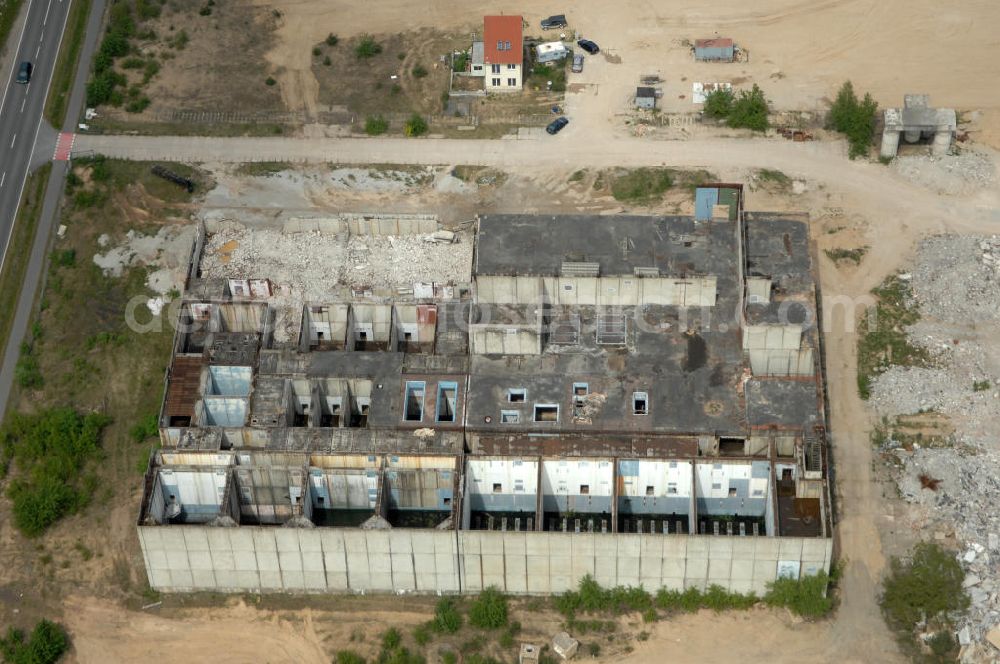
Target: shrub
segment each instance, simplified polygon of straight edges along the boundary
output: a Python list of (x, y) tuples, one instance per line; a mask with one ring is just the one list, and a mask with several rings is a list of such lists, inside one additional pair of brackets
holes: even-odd
[(204, 16), (208, 16), (212, 14), (212, 7), (206, 4), (207, 5), (202, 6), (199, 11), (199, 15)]
[(160, 71), (160, 65), (156, 60), (152, 59), (147, 61), (143, 69), (143, 83), (146, 84)]
[(147, 96), (141, 96), (128, 102), (125, 107), (126, 112), (133, 113), (141, 113), (150, 105), (151, 101)]
[(958, 561), (949, 553), (933, 542), (916, 544), (910, 561), (905, 562), (897, 558), (891, 560), (889, 573), (884, 582), (881, 606), (889, 622), (898, 629), (911, 629), (917, 622), (945, 617), (947, 613), (966, 609), (969, 605), (969, 598), (962, 586), (964, 573)]
[(36, 625), (26, 642), (23, 632), (12, 627), (8, 628), (6, 635), (0, 639), (0, 653), (5, 661), (14, 664), (54, 664), (65, 653), (69, 646), (67, 635), (61, 626), (45, 619), (41, 619)]
[(391, 627), (382, 635), (382, 647), (386, 650), (391, 650), (399, 647), (401, 640), (401, 634), (396, 628)]
[(428, 126), (425, 120), (417, 113), (413, 113), (404, 125), (404, 134), (409, 137), (415, 137), (425, 134), (428, 130)]
[(763, 92), (755, 83), (750, 91), (743, 90), (734, 101), (730, 112), (727, 117), (727, 124), (733, 128), (746, 128), (756, 131), (765, 131), (768, 127), (768, 105)]
[(480, 592), (477, 598), (469, 609), (469, 621), (474, 626), (487, 629), (497, 629), (505, 626), (508, 621), (508, 609), (506, 597), (496, 588), (491, 586)]
[(8, 492), (14, 504), (15, 525), (28, 536), (38, 535), (59, 518), (73, 511), (85, 502), (93, 488), (81, 481), (79, 476), (85, 463), (98, 455), (101, 430), (111, 421), (106, 416), (94, 413), (84, 416), (69, 408), (41, 410), (35, 414), (11, 413), (0, 431), (0, 449), (4, 462), (14, 460), (21, 474), (11, 485)]
[(365, 123), (365, 133), (371, 136), (381, 135), (388, 130), (388, 121), (383, 117), (379, 115), (372, 116), (367, 116)]
[(314, 57), (318, 57), (322, 54), (322, 50), (317, 46), (312, 49), (312, 54)]
[(366, 664), (366, 659), (352, 650), (341, 650), (336, 653), (334, 664)]
[(424, 646), (431, 641), (431, 631), (428, 624), (422, 624), (415, 627), (412, 632), (414, 640), (419, 646)]
[(418, 64), (412, 69), (412, 74), (414, 78), (422, 78), (426, 77), (429, 73), (427, 69), (420, 64)]
[(641, 203), (656, 200), (674, 184), (672, 174), (669, 170), (660, 168), (638, 168), (615, 176), (611, 184), (611, 193), (617, 201)]
[(452, 599), (445, 598), (438, 601), (435, 610), (435, 614), (432, 624), (434, 630), (441, 633), (455, 633), (462, 627), (462, 617)]
[(325, 56), (323, 60), (323, 64), (326, 66), (330, 66), (332, 63), (331, 59), (328, 55), (326, 56)]
[(867, 151), (875, 128), (876, 120), (877, 104), (867, 92), (860, 102), (855, 93), (851, 82), (847, 81), (841, 87), (828, 115), (828, 125), (835, 130), (845, 135), (849, 143), (849, 155), (851, 159), (864, 155)]
[(440, 654), (442, 664), (457, 664), (458, 657), (455, 652), (447, 651)]
[(51, 264), (56, 267), (72, 267), (75, 263), (76, 254), (74, 249), (66, 249), (64, 250), (55, 250), (52, 255)]
[(338, 45), (339, 39), (335, 34), (331, 33), (326, 37), (325, 42), (327, 45), (332, 47)]
[(270, 87), (270, 86), (274, 86), (276, 84), (276, 80), (273, 77), (269, 76), (265, 79), (265, 84)]
[(358, 59), (366, 59), (376, 56), (382, 52), (382, 47), (370, 34), (363, 34), (360, 39), (354, 50), (355, 54)]
[(137, 13), (141, 19), (146, 20), (159, 17), (161, 13), (161, 5), (153, 0), (137, 0), (136, 5)]
[(40, 388), (44, 383), (38, 359), (34, 354), (31, 346), (26, 343), (22, 343), (20, 350), (20, 354), (15, 366), (15, 379), (20, 387), (28, 390)]
[(137, 423), (130, 428), (129, 434), (133, 442), (140, 443), (149, 438), (157, 436), (159, 431), (157, 414), (153, 413), (145, 416)]
[(721, 119), (727, 118), (732, 110), (734, 99), (734, 94), (731, 89), (727, 89), (719, 88), (707, 94), (705, 100), (703, 111), (705, 115), (710, 118)]
[(125, 69), (136, 69), (144, 67), (145, 61), (140, 57), (136, 57), (134, 56), (124, 59), (121, 64), (121, 67)]
[(804, 617), (817, 618), (824, 616), (830, 612), (833, 607), (833, 599), (825, 595), (829, 584), (829, 577), (825, 572), (815, 575), (807, 575), (799, 579), (785, 578), (780, 578), (768, 584), (768, 590), (763, 599), (769, 606), (783, 606)]

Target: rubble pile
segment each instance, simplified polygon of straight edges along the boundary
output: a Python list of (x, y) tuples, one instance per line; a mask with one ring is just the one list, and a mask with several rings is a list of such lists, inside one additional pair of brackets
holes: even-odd
[(924, 316), (961, 325), (973, 322), (1000, 321), (1000, 236), (994, 235), (990, 237), (943, 235), (924, 239), (920, 245), (918, 263), (912, 274), (912, 288)]
[(276, 311), (275, 342), (282, 343), (297, 339), (302, 305), (306, 302), (333, 302), (348, 296), (344, 288), (363, 289), (376, 295), (395, 295), (398, 289), (412, 288), (415, 283), (461, 284), (471, 282), (472, 242), (468, 234), (440, 230), (426, 235), (398, 236), (354, 236), (326, 234), (314, 231), (291, 233), (268, 229), (250, 229), (239, 223), (226, 221), (207, 239), (201, 262), (202, 275), (207, 278), (252, 279), (270, 279), (275, 288), (270, 301)]
[(902, 437), (891, 429), (883, 444), (883, 451), (895, 456), (899, 464), (890, 464), (902, 498), (914, 506), (913, 526), (932, 533), (936, 540), (954, 539), (959, 545), (957, 555), (966, 572), (964, 585), (972, 601), (967, 614), (957, 621), (963, 662), (993, 661), (1000, 656), (1000, 649), (992, 644), (1000, 635), (1000, 514), (994, 507), (1000, 503), (1000, 386), (1000, 236), (970, 237), (948, 235), (929, 238), (921, 243), (911, 281), (922, 319), (906, 330), (908, 341), (927, 350), (931, 358), (929, 367), (891, 367), (873, 381), (871, 401), (880, 416), (891, 417), (931, 412), (945, 416), (954, 428), (947, 443), (930, 448), (910, 438), (905, 446), (893, 436)]
[(988, 186), (995, 181), (996, 175), (992, 161), (988, 155), (971, 151), (964, 151), (959, 154), (937, 157), (928, 155), (912, 156), (897, 156), (892, 163), (892, 169), (902, 177), (919, 186), (947, 195), (960, 195), (969, 194)]

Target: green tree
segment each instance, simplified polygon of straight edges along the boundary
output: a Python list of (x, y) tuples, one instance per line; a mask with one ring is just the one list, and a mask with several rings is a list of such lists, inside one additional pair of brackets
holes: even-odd
[(0, 639), (0, 654), (5, 662), (12, 664), (55, 664), (68, 648), (69, 644), (67, 636), (63, 628), (59, 625), (43, 618), (37, 623), (26, 642), (23, 632), (12, 627), (8, 629), (6, 635)]
[(445, 633), (455, 633), (462, 627), (462, 616), (458, 611), (454, 601), (449, 598), (440, 599), (435, 608), (435, 614), (432, 624), (433, 629), (438, 632)]
[(853, 159), (866, 153), (870, 144), (875, 127), (878, 105), (867, 92), (863, 99), (859, 101), (851, 82), (847, 81), (841, 87), (827, 117), (829, 127), (845, 135), (849, 143), (849, 157)]
[(735, 96), (731, 89), (718, 88), (707, 94), (705, 100), (703, 111), (706, 117), (717, 119), (723, 119), (728, 117), (732, 110)]
[(733, 128), (746, 128), (756, 131), (765, 131), (768, 127), (768, 107), (766, 98), (762, 90), (755, 83), (750, 91), (742, 90), (732, 104), (732, 108), (727, 118), (727, 124)]

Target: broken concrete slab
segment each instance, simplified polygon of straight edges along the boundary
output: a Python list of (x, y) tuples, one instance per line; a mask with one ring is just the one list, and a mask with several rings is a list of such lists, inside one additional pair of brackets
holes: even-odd
[(579, 644), (577, 640), (572, 638), (567, 632), (560, 632), (553, 637), (553, 650), (564, 660), (570, 659), (576, 654)]

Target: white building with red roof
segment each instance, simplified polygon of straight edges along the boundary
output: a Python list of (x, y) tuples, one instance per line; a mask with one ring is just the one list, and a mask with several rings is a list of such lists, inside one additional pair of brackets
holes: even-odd
[(483, 57), (485, 84), (485, 89), (489, 92), (519, 91), (522, 87), (523, 69), (523, 53), (522, 18), (519, 14), (512, 16), (484, 16)]

